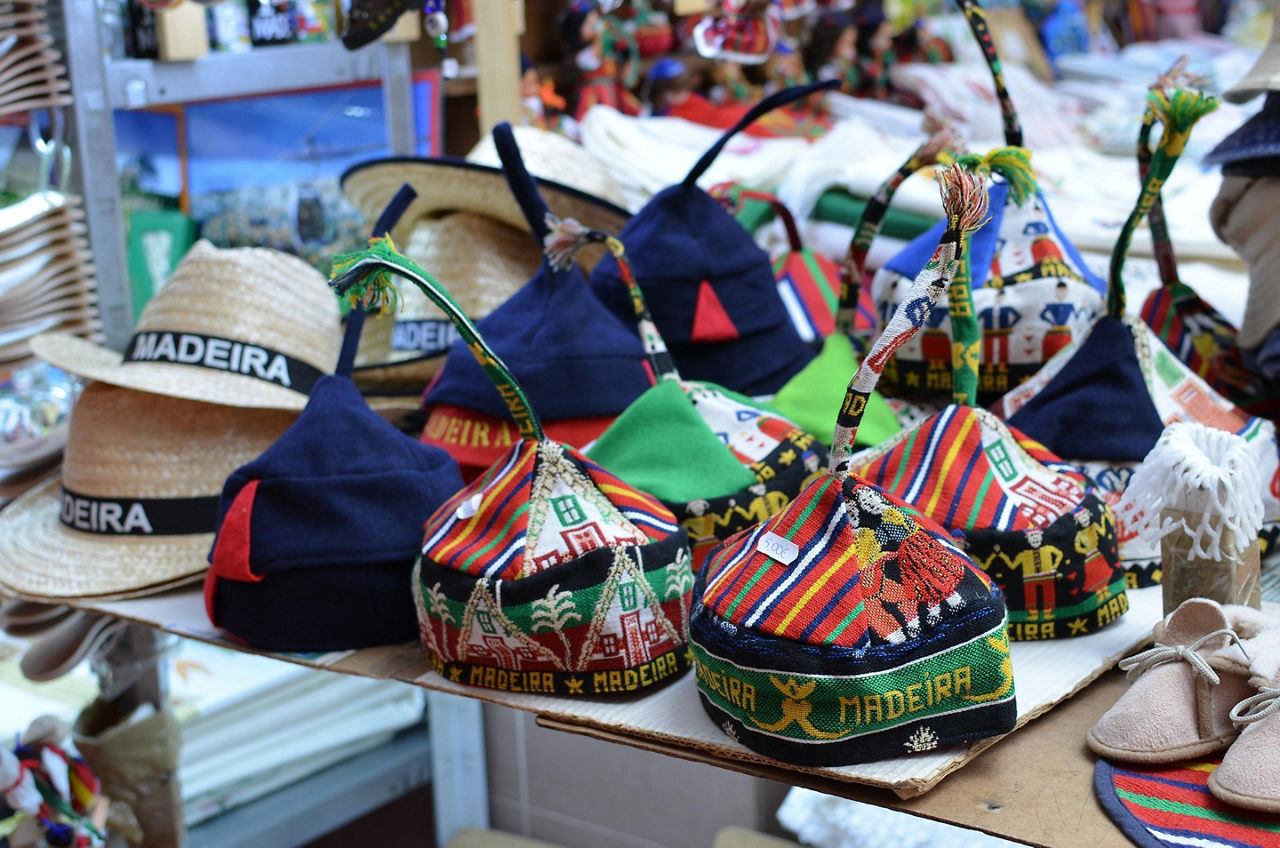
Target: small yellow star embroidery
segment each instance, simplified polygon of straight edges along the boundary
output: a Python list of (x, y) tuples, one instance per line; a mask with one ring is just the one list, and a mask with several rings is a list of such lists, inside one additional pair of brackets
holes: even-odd
[(571, 677), (566, 680), (569, 694), (582, 694), (583, 679)]
[(779, 455), (779, 463), (785, 466), (790, 464), (796, 460), (796, 452), (790, 448)]
[(695, 657), (694, 653), (691, 648), (686, 648), (684, 656), (687, 663), (691, 665), (695, 663)]
[(462, 669), (459, 667), (453, 667), (448, 670), (449, 678), (453, 682), (461, 682)]
[(1070, 635), (1077, 635), (1087, 633), (1087, 621), (1083, 618), (1078, 618), (1069, 622)]
[(905, 376), (906, 384), (910, 387), (919, 387), (920, 383), (920, 375), (916, 372), (912, 371), (908, 371)]

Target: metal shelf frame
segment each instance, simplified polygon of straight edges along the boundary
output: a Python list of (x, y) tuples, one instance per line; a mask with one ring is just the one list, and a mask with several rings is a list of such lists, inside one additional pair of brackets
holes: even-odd
[(90, 245), (95, 260), (98, 295), (106, 344), (121, 350), (131, 335), (133, 323), (122, 205), (117, 173), (113, 110), (190, 102), (372, 81), (381, 81), (389, 147), (393, 155), (414, 155), (416, 146), (410, 49), (407, 43), (378, 43), (351, 53), (338, 42), (266, 47), (240, 53), (215, 53), (187, 63), (132, 59), (114, 60), (107, 57), (95, 0), (57, 0), (49, 5), (52, 28), (59, 40), (71, 80), (74, 103), (70, 110), (70, 139), (77, 163), (72, 173), (72, 190), (80, 194), (86, 204)]

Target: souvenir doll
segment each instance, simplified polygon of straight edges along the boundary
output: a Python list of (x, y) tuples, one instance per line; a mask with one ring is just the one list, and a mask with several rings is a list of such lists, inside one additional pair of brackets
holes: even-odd
[(856, 32), (851, 18), (843, 14), (829, 14), (821, 17), (813, 26), (804, 53), (804, 62), (807, 72), (818, 80), (836, 79), (845, 80), (857, 59)]
[(705, 17), (696, 24), (693, 31), (694, 44), (699, 54), (707, 58), (757, 65), (765, 63), (776, 48), (781, 30), (783, 13), (780, 0), (717, 0), (713, 13)]
[(556, 93), (554, 82), (549, 79), (542, 79), (538, 68), (523, 52), (520, 57), (521, 67), (521, 94), (522, 116), (521, 122), (525, 125), (555, 131), (577, 140), (579, 136), (579, 128), (577, 122), (565, 113), (566, 101)]
[(741, 65), (732, 61), (722, 61), (714, 64), (711, 72), (713, 83), (710, 93), (711, 100), (719, 105), (750, 104), (759, 99), (756, 89), (747, 78)]
[(804, 66), (797, 43), (790, 39), (784, 38), (779, 40), (777, 47), (766, 65), (766, 71), (769, 78), (764, 87), (764, 92), (767, 96), (775, 91), (805, 84), (812, 81)]
[(650, 108), (650, 114), (654, 116), (665, 116), (677, 110), (694, 96), (693, 85), (684, 63), (671, 57), (664, 57), (653, 64), (646, 76), (642, 91), (645, 104)]
[[(568, 45), (579, 73), (576, 115), (578, 122), (594, 104), (610, 106), (627, 115), (639, 115), (642, 110), (641, 102), (628, 90), (636, 81), (638, 52), (630, 35), (623, 28), (602, 15), (595, 4), (589, 0), (576, 0), (560, 18), (561, 34)], [(619, 68), (619, 58), (624, 64)]]
[(893, 38), (892, 25), (879, 5), (869, 4), (858, 12), (855, 19), (856, 34), (856, 56), (853, 68), (845, 78), (844, 91), (855, 96), (882, 99), (886, 99), (892, 90), (889, 81), (889, 69), (896, 60), (893, 48)]

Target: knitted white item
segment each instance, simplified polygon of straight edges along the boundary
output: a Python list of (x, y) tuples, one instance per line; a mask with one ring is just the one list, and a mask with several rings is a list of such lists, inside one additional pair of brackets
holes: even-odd
[(1134, 529), (1151, 545), (1178, 529), (1191, 540), (1191, 555), (1199, 559), (1222, 560), (1237, 557), (1254, 542), (1262, 525), (1262, 497), (1264, 482), (1259, 474), (1257, 458), (1248, 443), (1237, 435), (1193, 422), (1178, 422), (1168, 426), (1131, 479), (1116, 509), (1118, 521)]

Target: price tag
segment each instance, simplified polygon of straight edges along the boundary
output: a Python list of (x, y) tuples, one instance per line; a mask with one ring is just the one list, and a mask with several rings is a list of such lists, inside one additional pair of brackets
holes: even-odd
[(478, 491), (456, 508), (455, 514), (458, 520), (464, 520), (469, 519), (476, 515), (484, 494)]
[(799, 547), (789, 540), (770, 532), (762, 535), (757, 544), (757, 550), (769, 557), (785, 565), (790, 565), (797, 557), (799, 553)]

